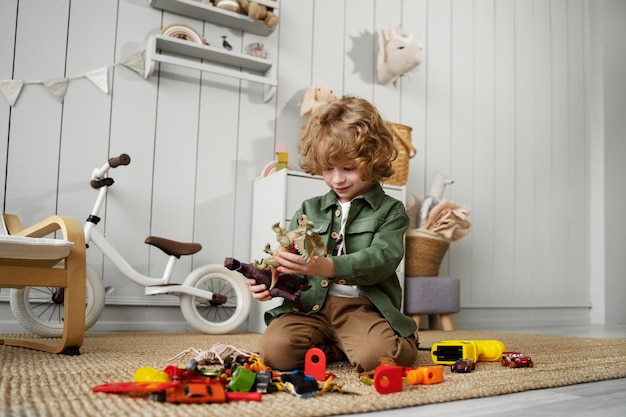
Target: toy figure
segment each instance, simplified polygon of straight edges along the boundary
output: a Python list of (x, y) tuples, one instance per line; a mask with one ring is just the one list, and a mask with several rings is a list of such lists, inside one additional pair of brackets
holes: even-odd
[(260, 284), (265, 284), (268, 288), (273, 285), (270, 291), (271, 296), (280, 297), (292, 301), (300, 311), (306, 311), (300, 300), (301, 292), (308, 290), (311, 286), (308, 284), (302, 284), (292, 275), (284, 274), (280, 274), (276, 283), (272, 283), (272, 272), (269, 268), (259, 269), (253, 264), (249, 263), (242, 263), (233, 258), (226, 258), (224, 264), (227, 269), (238, 272), (248, 278), (256, 280)]
[(274, 257), (279, 251), (286, 250), (295, 253), (299, 253), (307, 262), (314, 261), (321, 256), (325, 256), (327, 251), (325, 246), (320, 236), (313, 228), (313, 224), (309, 220), (307, 216), (303, 214), (299, 219), (299, 225), (297, 229), (289, 231), (279, 226), (279, 223), (275, 223), (272, 228), (276, 234), (276, 239), (279, 244), (278, 248), (272, 250), (269, 243), (265, 245), (264, 252), (272, 256), (264, 258), (260, 261), (254, 261), (254, 267), (259, 270), (264, 270), (268, 268), (271, 270), (271, 282), (268, 287), (270, 291), (276, 286), (278, 279), (278, 273), (276, 269), (279, 265), (276, 261)]

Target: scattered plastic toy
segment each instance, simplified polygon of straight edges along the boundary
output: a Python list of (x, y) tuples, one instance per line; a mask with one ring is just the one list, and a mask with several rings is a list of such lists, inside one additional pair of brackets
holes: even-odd
[(238, 348), (234, 346), (221, 343), (215, 343), (209, 350), (205, 351), (193, 348), (187, 349), (168, 359), (168, 361), (173, 361), (181, 358), (191, 353), (199, 365), (210, 364), (219, 364), (224, 365), (226, 360), (236, 353), (246, 356), (251, 356), (253, 353)]
[(473, 359), (467, 359), (463, 358), (458, 360), (451, 365), (451, 370), (452, 372), (461, 373), (468, 373), (474, 370), (475, 368), (475, 363)]
[(405, 381), (412, 385), (416, 385), (421, 384), (427, 385), (439, 383), (443, 382), (444, 379), (443, 366), (439, 365), (434, 365), (432, 366), (424, 366), (413, 369), (408, 370), (406, 374)]
[(507, 366), (511, 368), (524, 367), (529, 367), (533, 368), (534, 364), (531, 358), (518, 351), (507, 351), (503, 352), (501, 362), (500, 360), (502, 366)]
[(431, 359), (433, 363), (438, 364), (452, 365), (457, 359), (471, 359), (475, 362), (480, 361), (498, 361), (506, 349), (503, 343), (497, 340), (449, 340), (436, 343), (431, 347)]
[(319, 388), (317, 381), (312, 377), (304, 375), (301, 371), (293, 371), (295, 372), (282, 374), (281, 379), (284, 385), (285, 390), (295, 396), (301, 398), (311, 397), (317, 395)]

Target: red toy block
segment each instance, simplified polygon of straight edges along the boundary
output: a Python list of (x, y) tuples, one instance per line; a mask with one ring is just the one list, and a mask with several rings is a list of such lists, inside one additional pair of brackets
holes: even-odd
[(322, 381), (326, 380), (326, 357), (324, 353), (321, 349), (317, 348), (312, 348), (307, 351), (305, 358), (305, 362), (304, 375), (313, 377), (316, 381)]
[(376, 368), (374, 374), (374, 385), (377, 392), (381, 394), (385, 394), (397, 392), (402, 392), (402, 379), (403, 367), (397, 366), (381, 365)]

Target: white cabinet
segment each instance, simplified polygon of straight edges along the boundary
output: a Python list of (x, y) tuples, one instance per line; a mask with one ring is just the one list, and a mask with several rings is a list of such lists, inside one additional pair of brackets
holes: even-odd
[[(270, 226), (279, 221), (282, 227), (287, 227), (293, 215), (300, 207), (302, 202), (309, 198), (328, 193), (328, 188), (321, 177), (309, 175), (305, 173), (283, 169), (265, 177), (257, 179), (254, 185), (252, 226), (251, 237), (251, 260), (259, 260), (267, 256), (263, 251), (265, 244), (269, 243), (273, 248), (277, 245), (275, 233)], [(266, 327), (264, 321), (264, 312), (282, 303), (282, 298), (275, 298), (270, 301), (264, 302), (253, 301), (249, 318), (249, 331), (261, 333)], [(406, 187), (385, 185), (383, 187), (387, 194), (403, 202), (406, 201)], [(398, 269), (401, 286), (404, 281), (403, 262)]]

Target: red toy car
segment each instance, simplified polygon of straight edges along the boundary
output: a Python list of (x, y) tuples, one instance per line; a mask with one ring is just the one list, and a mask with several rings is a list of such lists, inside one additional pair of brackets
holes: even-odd
[(224, 386), (220, 382), (208, 384), (198, 383), (180, 384), (168, 389), (163, 392), (151, 394), (150, 398), (154, 401), (176, 403), (220, 403), (226, 401), (226, 395)]
[(520, 352), (514, 351), (503, 352), (501, 363), (502, 366), (509, 366), (510, 368), (523, 367), (533, 367), (534, 365), (532, 359)]
[(474, 370), (475, 368), (475, 364), (474, 360), (470, 359), (459, 359), (451, 365), (451, 371), (453, 372), (464, 373), (468, 373)]

